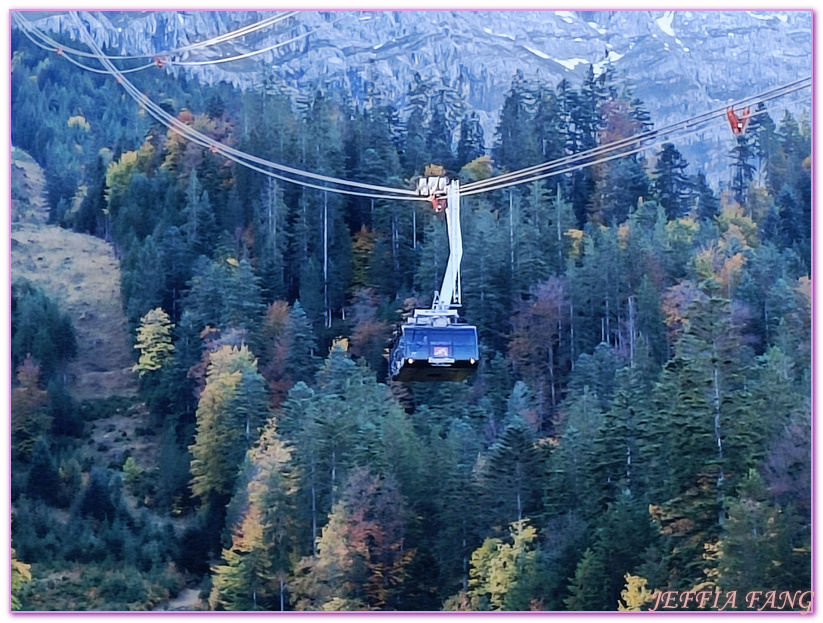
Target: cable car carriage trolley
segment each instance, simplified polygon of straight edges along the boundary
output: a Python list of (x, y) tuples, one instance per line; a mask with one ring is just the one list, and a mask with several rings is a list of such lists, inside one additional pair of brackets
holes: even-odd
[(450, 252), (448, 263), (440, 291), (435, 293), (432, 309), (415, 309), (412, 315), (400, 326), (389, 355), (389, 372), (392, 379), (399, 382), (428, 381), (463, 381), (477, 369), (479, 361), (477, 332), (476, 327), (465, 323), (459, 318), (457, 310), (452, 308), (461, 306), (460, 264), (462, 257), (462, 235), (460, 227), (459, 198), (459, 184), (456, 179), (450, 183), (443, 177), (419, 178), (416, 190), (422, 195), (431, 197), (433, 208), (438, 212), (445, 212)]

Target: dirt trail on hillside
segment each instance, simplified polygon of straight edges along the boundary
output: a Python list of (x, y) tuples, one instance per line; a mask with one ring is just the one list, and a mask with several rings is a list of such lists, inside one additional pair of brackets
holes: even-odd
[(132, 370), (131, 345), (126, 318), (122, 308), (120, 288), (120, 268), (111, 246), (104, 241), (88, 235), (76, 233), (54, 226), (25, 223), (13, 223), (11, 229), (11, 280), (24, 277), (45, 290), (71, 318), (77, 335), (78, 356), (69, 366), (69, 387), (75, 398), (79, 400), (117, 396), (135, 396), (138, 387), (137, 376)]
[(199, 590), (190, 588), (184, 588), (177, 597), (162, 606), (154, 609), (156, 611), (194, 611), (199, 603)]

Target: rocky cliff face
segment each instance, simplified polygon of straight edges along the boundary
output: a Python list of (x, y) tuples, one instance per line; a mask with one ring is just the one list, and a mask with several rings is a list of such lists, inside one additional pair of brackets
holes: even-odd
[[(645, 102), (657, 126), (721, 106), (737, 99), (811, 74), (811, 11), (308, 11), (221, 46), (189, 52), (178, 60), (204, 60), (240, 54), (311, 32), (288, 45), (241, 61), (185, 68), (207, 82), (229, 81), (244, 88), (258, 85), (269, 75), (296, 91), (316, 85), (350, 90), (356, 100), (365, 97), (370, 84), (400, 107), (415, 71), (426, 77), (438, 76), (461, 93), (470, 106), (482, 114), (488, 137), (493, 135), (494, 123), (516, 70), (553, 85), (565, 77), (578, 84), (590, 63), (599, 71), (609, 61), (636, 85), (636, 94)], [(257, 11), (199, 11), (143, 12), (106, 11), (82, 13), (96, 40), (124, 53), (157, 53), (214, 37), (273, 15)], [(75, 24), (64, 14), (30, 15), (42, 27), (78, 36)], [(713, 154), (703, 136), (699, 150), (716, 164), (726, 156)]]

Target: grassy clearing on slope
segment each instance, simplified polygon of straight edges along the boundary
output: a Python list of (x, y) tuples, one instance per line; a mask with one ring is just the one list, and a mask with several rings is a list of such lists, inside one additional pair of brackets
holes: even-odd
[(132, 347), (126, 318), (121, 304), (119, 264), (110, 245), (94, 237), (65, 230), (55, 226), (45, 226), (26, 223), (13, 223), (11, 233), (11, 281), (23, 277), (43, 288), (71, 317), (77, 335), (78, 357), (69, 367), (68, 385), (73, 396), (78, 400), (105, 398), (111, 396), (135, 396), (138, 386), (137, 376), (132, 370)]

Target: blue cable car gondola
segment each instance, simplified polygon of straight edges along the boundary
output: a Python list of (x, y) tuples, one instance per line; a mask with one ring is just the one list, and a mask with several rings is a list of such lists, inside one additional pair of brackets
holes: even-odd
[(401, 326), (400, 331), (390, 352), (390, 373), (393, 380), (403, 382), (462, 381), (472, 374), (478, 367), (478, 344), (476, 327), (469, 325), (458, 323), (456, 316), (438, 316), (431, 318), (421, 317), (416, 315), (415, 319)]
[(459, 183), (455, 180), (449, 184), (444, 177), (430, 177), (418, 181), (418, 191), (422, 195), (431, 197), (435, 212), (445, 212), (450, 252), (442, 285), (439, 293), (435, 293), (432, 309), (415, 309), (413, 314), (400, 328), (389, 354), (389, 373), (392, 380), (401, 382), (420, 381), (463, 381), (478, 368), (478, 343), (476, 327), (460, 322), (455, 308), (461, 306), (460, 266), (462, 255), (462, 236), (460, 224), (460, 206)]

